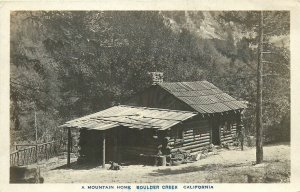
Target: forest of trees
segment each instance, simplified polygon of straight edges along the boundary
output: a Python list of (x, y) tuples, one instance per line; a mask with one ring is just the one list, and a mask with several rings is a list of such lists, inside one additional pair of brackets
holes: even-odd
[[(244, 119), (247, 135), (255, 135), (255, 121), (256, 87), (258, 12), (211, 12), (189, 11), (72, 11), (17, 11), (11, 13), (10, 74), (11, 124), (11, 142), (35, 141), (34, 112), (36, 112), (39, 139), (45, 141), (60, 137), (61, 131), (57, 127), (66, 121), (110, 107), (126, 100), (134, 94), (150, 85), (147, 73), (151, 71), (159, 71), (164, 73), (164, 81), (186, 81), (207, 80), (239, 100), (250, 102)], [(265, 56), (263, 82), (263, 121), (266, 141), (289, 140), (290, 128), (290, 87), (289, 12), (265, 12), (265, 25), (264, 49), (269, 51)]]

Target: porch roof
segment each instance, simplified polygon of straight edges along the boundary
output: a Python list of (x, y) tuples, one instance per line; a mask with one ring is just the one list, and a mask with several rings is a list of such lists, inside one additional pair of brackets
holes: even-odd
[(194, 112), (182, 111), (165, 109), (155, 108), (140, 107), (120, 105), (119, 106), (115, 106), (99, 112), (76, 119), (69, 121), (59, 127), (72, 128), (83, 128), (99, 130), (104, 130), (119, 126), (124, 126), (124, 127), (141, 129), (148, 128), (153, 128), (161, 130), (164, 130), (169, 128), (198, 114), (199, 113)]

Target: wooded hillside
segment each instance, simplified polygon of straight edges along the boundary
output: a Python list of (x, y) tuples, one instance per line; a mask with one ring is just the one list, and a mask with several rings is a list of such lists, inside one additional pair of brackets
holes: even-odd
[[(59, 137), (61, 133), (57, 126), (68, 120), (104, 109), (122, 102), (129, 98), (135, 93), (142, 90), (151, 84), (146, 73), (150, 71), (160, 71), (164, 73), (164, 81), (187, 81), (206, 80), (213, 83), (221, 89), (239, 100), (249, 101), (249, 108), (245, 116), (246, 129), (248, 134), (254, 134), (255, 126), (256, 67), (257, 63), (257, 12), (251, 12), (201, 12), (179, 11), (173, 12), (145, 11), (59, 11), (19, 11), (11, 13), (11, 133), (12, 137), (11, 142), (29, 140), (34, 140), (35, 136), (34, 127), (34, 108), (37, 112), (38, 137), (42, 140), (50, 140), (54, 137)], [(290, 76), (289, 29), (289, 12), (266, 12), (266, 35), (265, 49), (273, 52), (265, 56), (266, 62), (264, 67), (263, 112), (266, 139), (278, 140), (283, 139), (289, 139), (290, 107)], [(241, 25), (243, 20), (248, 26)]]

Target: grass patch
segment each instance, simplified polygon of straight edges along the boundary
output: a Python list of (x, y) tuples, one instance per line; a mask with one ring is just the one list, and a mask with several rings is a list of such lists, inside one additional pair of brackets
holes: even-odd
[(206, 182), (211, 183), (286, 183), (290, 182), (290, 161), (279, 162), (273, 161), (271, 162), (265, 162), (261, 166), (250, 165), (246, 165), (228, 168), (225, 167), (221, 168), (222, 166), (215, 173), (215, 171), (210, 174), (205, 178)]

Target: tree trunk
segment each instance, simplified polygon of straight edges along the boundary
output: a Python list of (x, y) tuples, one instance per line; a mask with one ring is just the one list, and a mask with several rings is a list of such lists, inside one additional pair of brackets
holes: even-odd
[(260, 14), (259, 33), (258, 55), (257, 77), (257, 95), (256, 114), (256, 163), (258, 164), (262, 163), (263, 159), (263, 133), (262, 114), (262, 87), (263, 79), (262, 81), (263, 64), (262, 60), (263, 44), (263, 11), (261, 11)]
[(71, 145), (71, 138), (72, 140), (71, 135), (71, 129), (72, 128), (68, 127), (68, 138), (67, 153), (67, 167), (70, 167), (70, 159)]

